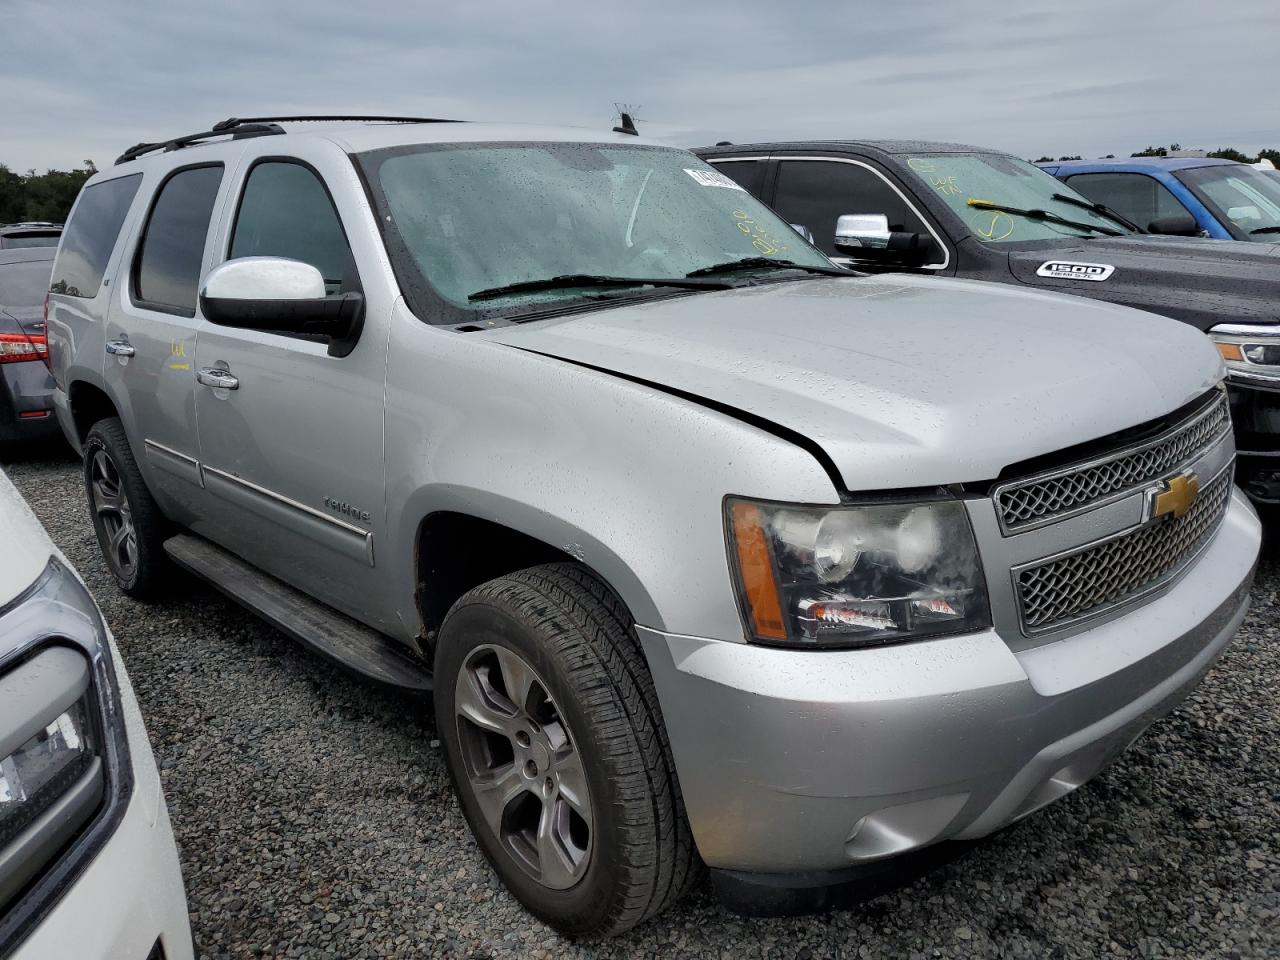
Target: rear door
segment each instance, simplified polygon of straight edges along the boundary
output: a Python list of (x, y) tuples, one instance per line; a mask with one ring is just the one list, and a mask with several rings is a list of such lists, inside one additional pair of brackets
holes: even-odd
[(171, 517), (189, 523), (202, 500), (195, 418), (193, 362), (196, 330), (199, 323), (198, 292), (226, 174), (223, 162), (207, 162), (177, 167), (164, 173), (150, 196), (149, 207), (121, 271), (121, 288), (111, 305), (106, 324), (104, 381), (121, 414), (136, 458), (142, 463), (150, 489)]
[[(208, 510), (198, 530), (267, 572), (379, 628), (373, 597), (380, 588), (374, 565), (384, 538), (383, 401), (390, 294), (384, 283), (365, 290), (362, 277), (379, 278), (381, 249), (371, 237), (368, 209), (350, 160), (331, 143), (312, 139), (296, 144), (294, 156), (260, 156), (237, 179), (235, 206), (223, 241), (221, 260), (258, 256), (285, 257), (318, 267), (330, 293), (358, 291), (366, 296), (365, 322), (354, 348), (347, 356), (331, 356), (325, 343), (277, 332), (223, 327), (206, 322), (200, 327), (195, 360), (197, 370), (215, 370), (234, 380), (234, 388), (198, 385), (194, 397)], [(362, 227), (352, 234), (343, 222)]]

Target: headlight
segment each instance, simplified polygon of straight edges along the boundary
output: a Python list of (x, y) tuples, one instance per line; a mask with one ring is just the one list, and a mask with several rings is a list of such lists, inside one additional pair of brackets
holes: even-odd
[(127, 739), (106, 630), (96, 606), (76, 575), (55, 557), (28, 591), (0, 611), (0, 956), (6, 955), (36, 925), (90, 861), (121, 820), (133, 787)]
[(1280, 326), (1237, 324), (1224, 324), (1210, 329), (1209, 334), (1226, 364), (1229, 380), (1246, 383), (1267, 383), (1280, 386)]
[(731, 498), (726, 501), (729, 550), (745, 622), (751, 638), (760, 642), (804, 646), (860, 646), (977, 630), (991, 625), (988, 601), (976, 544), (963, 504), (955, 501), (815, 507), (763, 503)]

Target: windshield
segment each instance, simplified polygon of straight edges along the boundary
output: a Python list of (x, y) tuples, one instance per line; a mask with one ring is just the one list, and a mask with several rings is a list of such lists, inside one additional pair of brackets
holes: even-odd
[(578, 275), (618, 278), (683, 278), (701, 269), (750, 257), (830, 268), (832, 263), (738, 184), (689, 153), (671, 148), (560, 143), (526, 143), (510, 145), (427, 145), (379, 151), (361, 157), (388, 229), (388, 247), (412, 302), (414, 287), (436, 294), (423, 317), (434, 322), (456, 322), (481, 311), (508, 314), (546, 310), (572, 299), (637, 294), (642, 288), (601, 289), (570, 285), (549, 289), (513, 291), (472, 300), (473, 295), (514, 284)]
[(1193, 190), (1217, 218), (1241, 239), (1275, 240), (1280, 234), (1280, 179), (1247, 165), (1222, 164), (1181, 170), (1174, 174)]
[(1040, 210), (1083, 225), (1094, 225), (1106, 233), (1130, 232), (1113, 220), (1079, 206), (1053, 199), (1055, 193), (1077, 198), (1084, 204), (1091, 203), (1062, 182), (1029, 162), (999, 154), (929, 154), (909, 157), (906, 163), (911, 172), (931, 188), (963, 222), (972, 236), (982, 242), (1003, 243), (1104, 235), (1100, 232), (992, 209), (979, 209), (968, 202), (972, 199), (1019, 210)]
[(49, 290), (52, 264), (51, 260), (39, 260), (0, 264), (0, 309), (28, 308), (42, 305)]

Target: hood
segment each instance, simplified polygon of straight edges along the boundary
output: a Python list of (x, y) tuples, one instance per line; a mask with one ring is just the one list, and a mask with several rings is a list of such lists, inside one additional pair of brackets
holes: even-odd
[(4, 473), (0, 470), (0, 543), (6, 546), (0, 552), (0, 608), (5, 605), (32, 585), (44, 569), (55, 550), (46, 533), (22, 497)]
[(1089, 300), (1042, 293), (1006, 285), (906, 275), (806, 279), (661, 300), (498, 329), (483, 335), (517, 347), (636, 378), (734, 408), (804, 435), (825, 449), (850, 491), (940, 485), (993, 479), (1007, 465), (1115, 432), (1168, 413), (1202, 393), (1220, 378), (1223, 365), (1207, 339), (1184, 324)]
[[(1139, 235), (1126, 237), (1085, 239), (1048, 248), (1011, 252), (1008, 266), (1016, 279), (1030, 285), (1145, 309), (1188, 322), (1203, 330), (1222, 322), (1280, 323), (1280, 244)], [(1057, 261), (1073, 261), (1114, 267), (1104, 280), (1059, 279), (1038, 274), (1045, 264)]]

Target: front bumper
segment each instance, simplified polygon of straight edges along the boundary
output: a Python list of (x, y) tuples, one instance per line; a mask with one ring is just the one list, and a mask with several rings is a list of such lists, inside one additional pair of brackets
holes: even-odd
[(1236, 481), (1256, 504), (1280, 504), (1280, 381), (1270, 385), (1251, 385), (1229, 380), (1228, 388), (1237, 449)]
[(158, 941), (166, 960), (191, 960), (193, 952), (182, 879), (168, 814), (161, 799), (155, 820), (151, 818), (137, 788), (119, 826), (69, 890), (22, 943), (10, 960), (147, 960)]
[(983, 837), (1074, 790), (1102, 770), (1153, 721), (1184, 698), (1227, 645), (1245, 614), (1260, 537), (1258, 519), (1240, 492), (1233, 492), (1231, 507), (1209, 546), (1169, 592), (1127, 614), (1056, 642), (1015, 652), (994, 630), (944, 639), (853, 651), (797, 651), (691, 637), (638, 628), (654, 676), (695, 841), (707, 865), (722, 870), (783, 874), (841, 870), (908, 853), (940, 841)]

